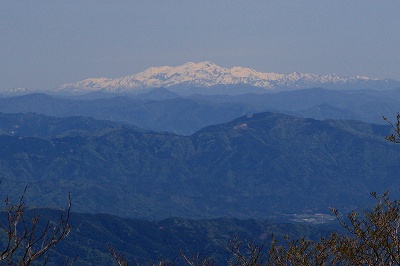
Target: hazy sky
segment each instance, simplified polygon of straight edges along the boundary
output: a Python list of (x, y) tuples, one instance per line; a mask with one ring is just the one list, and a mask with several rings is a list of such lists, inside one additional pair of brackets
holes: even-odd
[(16, 1), (0, 0), (0, 89), (19, 87), (49, 89), (65, 83), (74, 82), (90, 77), (119, 77), (142, 71), (148, 67), (165, 65), (176, 66), (189, 61), (198, 62), (207, 60), (224, 67), (242, 66), (254, 68), (259, 71), (286, 73), (297, 71), (319, 74), (363, 75), (375, 78), (392, 78), (400, 80), (400, 1), (356, 0), (310, 0), (296, 1), (208, 0), (195, 1), (185, 0), (136, 1), (130, 0), (104, 1), (98, 0), (60, 1), (54, 0)]

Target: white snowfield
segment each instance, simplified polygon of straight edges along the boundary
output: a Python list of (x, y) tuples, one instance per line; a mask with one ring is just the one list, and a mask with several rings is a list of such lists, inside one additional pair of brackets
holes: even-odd
[(322, 86), (328, 83), (344, 84), (349, 83), (362, 82), (374, 80), (363, 76), (347, 77), (342, 77), (335, 75), (321, 75), (297, 73), (283, 74), (271, 72), (265, 73), (248, 68), (240, 67), (227, 68), (221, 67), (211, 62), (206, 61), (198, 63), (189, 62), (177, 67), (164, 66), (160, 67), (153, 67), (136, 74), (119, 78), (91, 78), (75, 83), (65, 84), (58, 88), (58, 90), (81, 91), (88, 91), (105, 90), (110, 92), (125, 91), (148, 88), (163, 87), (167, 88), (172, 86), (181, 85), (187, 85), (197, 87), (210, 87), (218, 85), (248, 85), (263, 88), (267, 90), (271, 90), (284, 87), (297, 88), (303, 88), (315, 86)]

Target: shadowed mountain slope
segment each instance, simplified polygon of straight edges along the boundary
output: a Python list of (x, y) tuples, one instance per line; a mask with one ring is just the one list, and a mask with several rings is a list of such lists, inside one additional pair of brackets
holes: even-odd
[[(87, 214), (72, 212), (69, 221), (73, 228), (69, 236), (61, 241), (49, 257), (48, 265), (61, 265), (68, 258), (74, 258), (78, 256), (74, 264), (79, 265), (111, 265), (115, 263), (109, 251), (110, 247), (114, 248), (126, 257), (128, 261), (146, 265), (159, 260), (167, 260), (179, 262), (183, 262), (179, 252), (181, 251), (188, 256), (199, 253), (205, 257), (212, 257), (218, 265), (225, 265), (231, 257), (230, 253), (226, 249), (235, 235), (242, 241), (248, 240), (254, 243), (266, 243), (266, 251), (272, 234), (280, 240), (288, 233), (294, 238), (306, 237), (317, 240), (319, 237), (327, 235), (334, 228), (331, 224), (313, 225), (304, 223), (282, 222), (230, 219), (208, 219), (194, 220), (178, 218), (170, 218), (158, 221), (151, 221), (120, 217), (106, 214)], [(39, 208), (25, 211), (25, 217), (28, 221), (33, 215), (41, 215), (38, 229), (38, 233), (46, 221), (55, 221), (60, 218), (61, 210)], [(0, 224), (7, 224), (4, 214), (0, 212)]]

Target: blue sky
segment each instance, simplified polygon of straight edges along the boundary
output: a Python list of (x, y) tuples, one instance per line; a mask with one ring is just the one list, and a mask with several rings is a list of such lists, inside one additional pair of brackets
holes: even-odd
[(297, 71), (318, 74), (361, 75), (377, 78), (393, 78), (400, 81), (400, 1), (341, 0), (329, 1), (320, 0), (288, 1), (283, 0), (269, 1), (208, 0), (194, 1), (187, 0), (105, 1), (98, 0), (62, 1), (55, 0), (15, 1), (0, 1), (0, 89), (18, 87), (50, 89), (65, 83), (74, 82), (90, 77), (119, 77), (139, 72), (149, 67), (165, 65), (176, 66), (188, 62), (210, 61), (225, 67), (241, 66), (253, 68), (259, 71), (286, 73)]

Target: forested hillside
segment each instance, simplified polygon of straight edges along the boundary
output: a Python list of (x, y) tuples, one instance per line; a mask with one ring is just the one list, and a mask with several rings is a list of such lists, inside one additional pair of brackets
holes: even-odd
[[(317, 213), (326, 213), (331, 205), (346, 211), (369, 203), (368, 193), (373, 190), (383, 191), (389, 188), (397, 194), (400, 156), (399, 146), (383, 140), (390, 132), (390, 127), (350, 121), (302, 119), (280, 114), (262, 113), (236, 119), (228, 123), (207, 127), (190, 136), (142, 131), (126, 126), (79, 117), (66, 119), (58, 119), (28, 114), (29, 120), (20, 115), (2, 115), (7, 121), (1, 130), (6, 134), (0, 135), (0, 165), (3, 193), (19, 195), (24, 185), (28, 186), (27, 198), (31, 204), (43, 206), (61, 206), (60, 198), (70, 191), (74, 201), (75, 211), (96, 213), (100, 212), (133, 217), (162, 218), (173, 216), (196, 218), (227, 217), (248, 218), (266, 218), (279, 217), (286, 214)], [(79, 125), (78, 130), (67, 125)]]
[[(133, 263), (137, 262), (145, 265), (161, 260), (182, 263), (181, 251), (188, 256), (199, 253), (203, 257), (213, 258), (218, 265), (224, 265), (232, 257), (227, 249), (230, 243), (236, 236), (243, 241), (247, 240), (256, 244), (269, 243), (272, 234), (282, 241), (287, 233), (294, 237), (305, 236), (315, 240), (328, 235), (330, 230), (338, 228), (332, 224), (316, 225), (302, 223), (282, 222), (230, 219), (224, 218), (204, 220), (195, 220), (179, 218), (169, 218), (157, 221), (152, 221), (120, 217), (106, 214), (86, 214), (71, 212), (69, 222), (73, 227), (71, 233), (64, 239), (58, 243), (54, 251), (49, 251), (49, 265), (59, 265), (63, 263), (69, 258), (74, 265), (114, 265), (115, 263), (111, 255), (110, 248), (114, 248), (124, 255), (127, 260)], [(41, 225), (48, 221), (58, 221), (60, 210), (39, 208), (39, 209), (25, 211), (25, 217), (28, 221), (34, 216), (40, 215)], [(0, 223), (4, 225), (8, 224), (4, 215), (0, 215)], [(36, 234), (40, 233), (42, 227), (38, 227)]]

